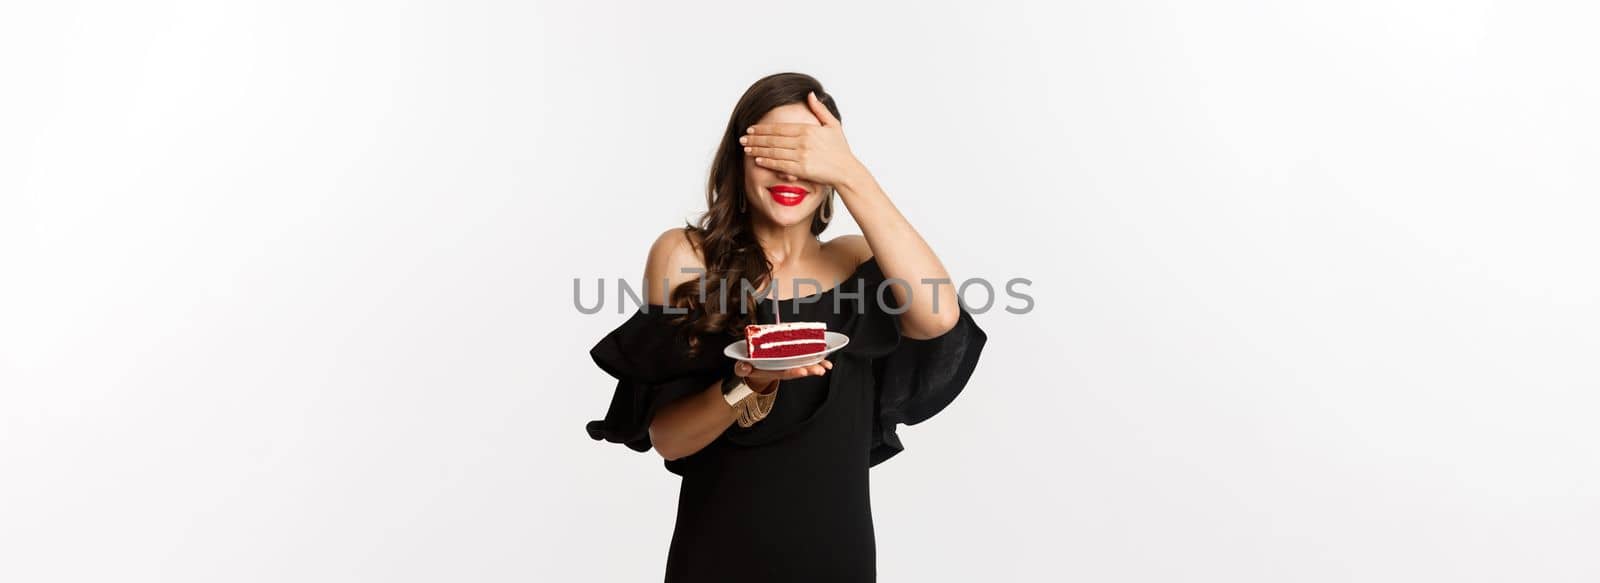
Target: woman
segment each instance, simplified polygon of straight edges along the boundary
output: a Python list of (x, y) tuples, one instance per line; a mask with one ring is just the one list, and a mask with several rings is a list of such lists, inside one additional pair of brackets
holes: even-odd
[[(705, 212), (698, 225), (664, 232), (650, 250), (645, 273), (647, 304), (590, 350), (595, 363), (619, 380), (605, 419), (588, 423), (589, 436), (662, 454), (667, 469), (682, 476), (676, 524), (668, 554), (666, 581), (873, 581), (877, 572), (867, 470), (903, 450), (895, 424), (917, 424), (941, 410), (963, 389), (987, 337), (958, 302), (946, 268), (848, 148), (834, 101), (810, 75), (783, 73), (757, 80), (737, 103), (712, 166)], [(818, 364), (781, 371), (762, 371), (722, 355), (724, 346), (742, 337), (745, 324), (817, 320), (850, 337), (850, 343)], [(866, 235), (818, 240), (842, 201)]]

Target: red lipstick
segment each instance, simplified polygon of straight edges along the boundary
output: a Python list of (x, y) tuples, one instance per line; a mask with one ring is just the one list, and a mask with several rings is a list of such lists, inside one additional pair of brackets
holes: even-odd
[(768, 188), (769, 194), (775, 202), (781, 205), (788, 206), (794, 206), (802, 203), (808, 191), (798, 186), (784, 184), (775, 185)]

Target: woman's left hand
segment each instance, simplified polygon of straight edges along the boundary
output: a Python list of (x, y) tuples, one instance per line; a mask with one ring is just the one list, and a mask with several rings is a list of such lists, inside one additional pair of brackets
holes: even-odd
[(836, 187), (857, 173), (864, 171), (864, 167), (852, 153), (845, 138), (840, 121), (833, 116), (813, 93), (808, 93), (808, 105), (822, 126), (792, 123), (758, 124), (747, 129), (747, 135), (740, 138), (747, 156), (754, 156), (756, 164), (777, 172)]

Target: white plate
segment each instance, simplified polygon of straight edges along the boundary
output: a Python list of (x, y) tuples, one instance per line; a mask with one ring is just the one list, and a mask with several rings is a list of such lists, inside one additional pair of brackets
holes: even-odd
[(847, 345), (849, 341), (848, 336), (837, 332), (827, 331), (824, 336), (828, 348), (816, 353), (786, 357), (756, 358), (748, 358), (748, 348), (746, 340), (741, 339), (730, 344), (724, 349), (724, 354), (731, 358), (751, 363), (756, 368), (762, 370), (782, 370), (819, 363), (829, 354)]

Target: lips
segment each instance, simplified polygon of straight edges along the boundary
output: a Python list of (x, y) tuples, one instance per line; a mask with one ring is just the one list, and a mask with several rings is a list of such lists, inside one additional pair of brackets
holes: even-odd
[(807, 190), (798, 186), (783, 184), (768, 187), (769, 194), (775, 202), (781, 205), (788, 206), (793, 206), (801, 204), (808, 192)]

